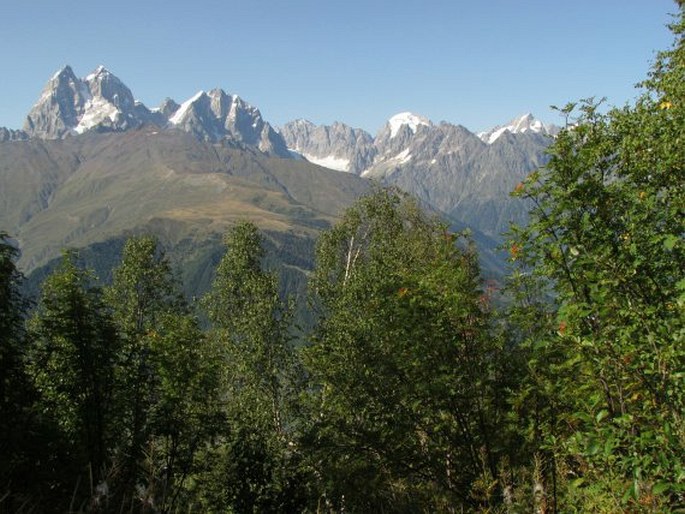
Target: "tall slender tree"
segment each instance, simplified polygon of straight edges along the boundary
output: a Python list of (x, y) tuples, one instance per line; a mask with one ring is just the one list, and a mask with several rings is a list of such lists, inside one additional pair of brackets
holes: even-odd
[(131, 487), (135, 486), (138, 468), (151, 432), (150, 411), (155, 401), (157, 377), (151, 343), (163, 315), (171, 311), (182, 309), (180, 296), (175, 292), (170, 265), (153, 237), (144, 236), (129, 239), (125, 245), (121, 262), (113, 271), (113, 282), (105, 290), (105, 300), (111, 309), (122, 344), (118, 357), (117, 368), (117, 386), (118, 414), (121, 427), (119, 446), (121, 464), (124, 468), (122, 480)]
[(221, 495), (224, 505), (238, 511), (293, 511), (301, 509), (302, 499), (297, 467), (297, 456), (293, 444), (294, 418), (292, 414), (297, 384), (297, 365), (292, 344), (291, 306), (279, 297), (277, 276), (263, 269), (264, 252), (261, 237), (254, 223), (244, 222), (232, 228), (226, 236), (227, 251), (219, 264), (212, 288), (204, 300), (213, 328), (212, 335), (221, 353), (224, 364), (224, 387), (228, 422), (227, 443), (223, 448), (223, 458)]
[(211, 421), (215, 413), (217, 385), (213, 379), (215, 363), (206, 341), (183, 299), (167, 258), (155, 238), (148, 236), (130, 238), (125, 245), (121, 263), (113, 270), (113, 282), (105, 291), (105, 300), (111, 310), (121, 344), (116, 363), (116, 400), (119, 430), (115, 459), (117, 466), (117, 492), (114, 500), (117, 505), (138, 502), (140, 509), (152, 504), (161, 512), (170, 511), (184, 501), (183, 494), (186, 479), (191, 472), (195, 454), (216, 425)]
[[(101, 300), (100, 290), (91, 284), (91, 275), (77, 266), (77, 254), (67, 251), (64, 255), (58, 269), (44, 281), (37, 308), (29, 322), (31, 345), (29, 356), (29, 373), (40, 396), (39, 405), (43, 412), (58, 425), (63, 436), (72, 447), (73, 463), (79, 471), (79, 476), (69, 477), (82, 487), (76, 489), (81, 498), (89, 498), (91, 490), (103, 480), (107, 463), (107, 457), (113, 434), (113, 415), (114, 361), (119, 347), (114, 326)], [(64, 462), (65, 471), (70, 463)]]

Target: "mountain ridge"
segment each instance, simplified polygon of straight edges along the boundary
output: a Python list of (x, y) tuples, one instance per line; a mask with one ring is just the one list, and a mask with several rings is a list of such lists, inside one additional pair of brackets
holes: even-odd
[[(271, 139), (279, 137), (273, 127), (262, 119), (259, 110), (236, 95), (228, 94), (217, 88), (207, 92), (203, 90), (180, 104), (168, 97), (157, 107), (149, 108), (135, 98), (132, 92), (120, 79), (104, 66), (100, 65), (82, 79), (78, 78), (70, 65), (65, 65), (48, 80), (39, 98), (28, 113), (22, 130), (0, 127), (2, 140), (18, 140), (36, 137), (47, 139), (56, 139), (90, 130), (109, 131), (126, 130), (148, 122), (163, 128), (184, 104), (193, 103), (203, 92), (214, 99), (219, 91), (244, 110), (261, 127), (264, 122), (273, 132), (267, 131), (267, 136)], [(491, 137), (495, 132), (507, 130), (516, 133), (528, 130), (554, 135), (560, 129), (556, 126), (544, 124), (528, 113), (507, 123), (476, 134), (487, 142), (493, 142), (496, 137)], [(419, 126), (430, 126), (434, 124), (428, 118), (406, 110), (391, 117), (378, 131), (390, 130), (390, 138), (394, 138), (398, 132), (406, 130), (415, 133)], [(206, 129), (200, 135), (207, 140), (217, 140), (230, 134), (218, 134)], [(372, 138), (371, 134), (363, 129), (353, 128), (337, 120), (330, 127), (341, 124), (357, 132), (362, 132)], [(209, 123), (226, 122), (226, 113), (219, 114), (215, 111), (215, 118)], [(280, 156), (287, 157), (287, 153), (278, 145), (279, 141), (275, 145)], [(241, 136), (240, 132), (230, 131), (232, 136)], [(522, 123), (529, 118), (529, 124)], [(315, 127), (325, 126), (311, 124)]]
[(156, 126), (159, 130), (176, 129), (192, 133), (197, 139), (213, 142), (229, 140), (235, 144), (255, 148), (265, 154), (288, 158), (290, 154), (281, 136), (263, 119), (259, 110), (236, 95), (230, 95), (218, 88), (207, 92), (202, 91), (180, 104), (168, 98), (157, 108), (150, 109), (141, 102), (135, 100), (133, 93), (124, 83), (104, 66), (99, 66), (84, 78), (78, 78), (71, 67), (67, 65), (54, 74), (46, 84), (40, 96), (28, 114), (22, 131), (3, 130), (0, 136), (3, 140), (16, 140), (32, 138), (45, 139), (59, 139), (80, 135), (86, 132), (119, 132), (138, 128), (148, 124)]
[[(67, 139), (0, 143), (0, 227), (12, 235), (21, 252), (18, 265), (28, 275), (48, 264), (65, 248), (109, 247), (107, 241), (120, 240), (124, 234), (154, 233), (170, 247), (181, 245), (187, 251), (176, 256), (183, 262), (191, 258), (201, 263), (221, 245), (221, 235), (234, 223), (242, 219), (251, 219), (264, 231), (281, 234), (288, 241), (308, 241), (334, 222), (339, 212), (368, 190), (368, 184), (357, 177), (327, 170), (302, 161), (269, 157), (260, 152), (236, 148), (229, 144), (203, 142), (182, 131), (157, 131), (151, 125), (123, 132), (88, 133)], [(194, 241), (200, 250), (191, 251), (189, 241)]]

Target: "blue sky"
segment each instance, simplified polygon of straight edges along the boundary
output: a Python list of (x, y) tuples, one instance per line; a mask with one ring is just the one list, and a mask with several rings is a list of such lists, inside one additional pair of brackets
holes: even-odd
[(78, 76), (84, 76), (102, 63), (129, 86), (138, 100), (153, 108), (169, 95), (180, 103), (199, 90), (220, 87), (259, 107), (265, 119), (277, 126), (299, 117), (321, 124), (339, 120), (375, 133), (392, 114), (411, 110), (436, 121), (459, 123), (474, 131), (486, 129), (529, 111), (548, 123), (559, 121), (548, 106), (587, 97), (608, 97), (610, 104), (621, 105), (637, 96), (633, 85), (645, 77), (656, 51), (669, 47), (673, 39), (666, 26), (677, 7), (672, 0), (285, 0), (94, 0), (90, 2), (67, 0), (4, 0), (0, 6), (0, 70), (0, 126), (18, 128), (50, 76), (65, 64), (70, 64)]

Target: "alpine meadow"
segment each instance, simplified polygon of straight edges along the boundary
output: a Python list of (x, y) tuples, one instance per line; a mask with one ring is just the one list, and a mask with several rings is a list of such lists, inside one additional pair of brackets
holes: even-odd
[(121, 80), (103, 66), (81, 79), (66, 65), (49, 80), (21, 130), (0, 128), (0, 513), (618, 513), (685, 512), (685, 3), (676, 1), (670, 29), (673, 45), (657, 54), (633, 101), (618, 107), (593, 97), (555, 107), (563, 126), (545, 124), (529, 114), (481, 133), (407, 112), (391, 117), (376, 136), (339, 122), (326, 126), (299, 119), (273, 128), (254, 105), (220, 89), (202, 91), (180, 104), (169, 98), (155, 109), (138, 102)]

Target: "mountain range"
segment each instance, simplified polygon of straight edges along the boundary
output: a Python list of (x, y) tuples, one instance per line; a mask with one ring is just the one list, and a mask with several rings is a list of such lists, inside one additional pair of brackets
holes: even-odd
[(391, 117), (374, 137), (362, 130), (338, 123), (328, 126), (317, 126), (305, 120), (296, 120), (282, 127), (281, 132), (290, 149), (312, 162), (330, 168), (348, 172), (385, 184), (392, 184), (408, 192), (437, 209), (496, 239), (507, 230), (512, 221), (525, 222), (527, 206), (519, 200), (509, 198), (509, 192), (533, 170), (545, 164), (547, 146), (559, 129), (554, 126), (547, 126), (529, 114), (480, 134), (475, 134), (462, 126), (443, 122), (436, 124), (424, 117), (413, 113), (405, 112)]
[(545, 151), (558, 128), (544, 125), (529, 114), (480, 134), (447, 122), (435, 123), (422, 116), (407, 112), (391, 117), (375, 136), (340, 122), (318, 126), (306, 120), (295, 120), (277, 130), (262, 118), (260, 111), (239, 97), (218, 89), (200, 92), (180, 103), (168, 98), (152, 109), (139, 102), (121, 80), (101, 66), (82, 79), (67, 65), (50, 78), (21, 130), (0, 128), (0, 227), (14, 236), (21, 250), (20, 267), (36, 276), (43, 276), (65, 245), (79, 248), (106, 273), (111, 259), (103, 256), (118, 252), (126, 235), (153, 231), (174, 251), (194, 294), (203, 288), (212, 262), (219, 258), (222, 232), (238, 218), (251, 218), (265, 231), (277, 261), (293, 272), (294, 282), (301, 282), (308, 272), (314, 240), (319, 231), (333, 223), (340, 211), (369, 189), (370, 181), (396, 186), (418, 197), (429, 208), (441, 213), (457, 228), (471, 227), (486, 266), (494, 275), (501, 271), (502, 259), (495, 249), (510, 221), (525, 222), (526, 206), (508, 194), (530, 172), (547, 162)]

